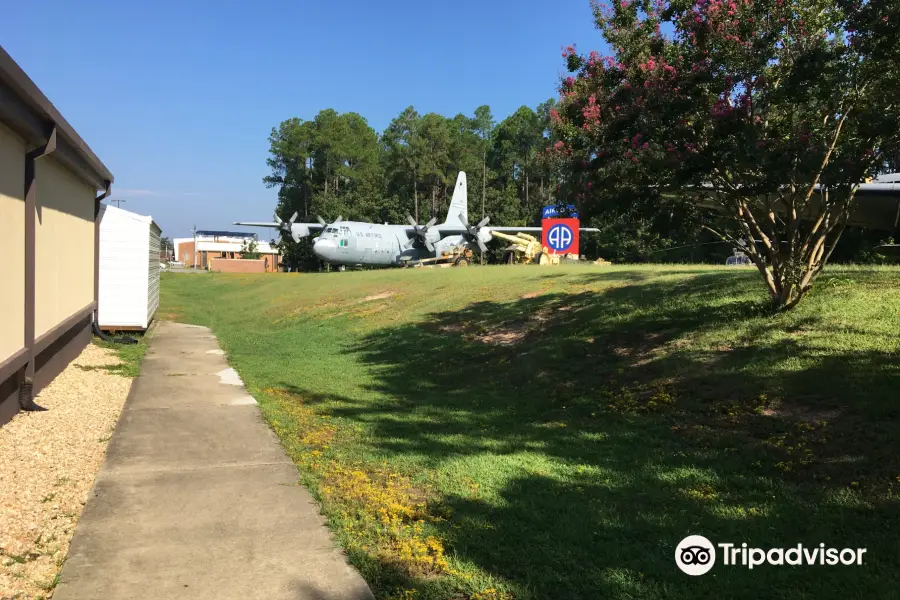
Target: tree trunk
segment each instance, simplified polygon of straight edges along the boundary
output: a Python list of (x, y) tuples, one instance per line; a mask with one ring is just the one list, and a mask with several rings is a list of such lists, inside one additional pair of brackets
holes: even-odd
[(436, 186), (432, 184), (432, 208), (431, 215), (432, 217), (436, 216), (436, 204), (435, 200)]
[(529, 198), (529, 181), (528, 172), (526, 169), (525, 174), (525, 203), (526, 213), (530, 209)]
[(417, 192), (417, 182), (416, 171), (417, 170), (413, 169), (414, 183), (414, 207), (415, 219), (418, 224), (419, 222), (419, 208)]
[[(845, 206), (825, 208), (809, 233), (799, 235), (799, 218), (795, 211), (787, 215), (784, 226), (787, 231), (785, 249), (771, 218), (772, 228), (766, 227), (755, 218), (747, 200), (740, 200), (731, 206), (735, 211), (733, 215), (741, 230), (741, 236), (746, 239), (745, 251), (760, 273), (768, 289), (774, 310), (785, 311), (794, 308), (810, 290), (814, 281), (822, 271), (840, 237), (852, 206), (852, 196)], [(723, 240), (738, 246), (739, 239), (705, 227)]]
[[(481, 219), (483, 220), (485, 217), (485, 208), (486, 186), (486, 147), (483, 151), (483, 164), (482, 187), (482, 206)], [(484, 265), (485, 261), (484, 252), (480, 252), (480, 264)]]
[(481, 219), (483, 220), (485, 216), (485, 207), (486, 185), (486, 149), (483, 152), (483, 166), (482, 189), (482, 204)]
[(304, 220), (307, 221), (309, 220), (309, 204), (308, 187), (304, 184), (302, 188), (303, 197), (304, 203)]

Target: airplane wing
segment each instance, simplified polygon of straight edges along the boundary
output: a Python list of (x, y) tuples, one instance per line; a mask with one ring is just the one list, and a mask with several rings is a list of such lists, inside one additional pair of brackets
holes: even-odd
[[(324, 229), (326, 225), (319, 223), (300, 223), (289, 221), (275, 221), (273, 222), (234, 222), (235, 225), (254, 227), (265, 227), (279, 229), (280, 232), (289, 233), (293, 240), (298, 243), (301, 238), (307, 237), (311, 231), (318, 231)], [(296, 218), (296, 214), (291, 218)]]
[[(495, 231), (503, 233), (532, 232), (542, 232), (542, 227), (526, 226), (496, 226), (488, 225), (483, 228), (489, 231)], [(438, 231), (442, 237), (452, 235), (461, 235), (469, 232), (465, 227), (457, 225), (446, 225), (442, 224), (433, 226), (430, 229)], [(579, 232), (599, 232), (598, 228), (580, 227)], [(407, 230), (411, 236), (413, 232), (411, 228)]]
[[(232, 224), (251, 227), (265, 227), (278, 229), (282, 228), (282, 224), (270, 221), (268, 222), (235, 222)], [(300, 225), (304, 226), (309, 230), (320, 230), (326, 227), (319, 223), (293, 223), (293, 225)]]
[[(492, 231), (497, 231), (503, 233), (528, 232), (541, 232), (543, 227), (500, 227), (488, 226), (487, 228)], [(600, 230), (596, 228), (580, 227), (579, 232), (597, 232)]]
[(280, 228), (280, 225), (277, 223), (269, 221), (270, 222), (234, 222), (233, 225), (238, 225), (252, 227), (257, 227)]

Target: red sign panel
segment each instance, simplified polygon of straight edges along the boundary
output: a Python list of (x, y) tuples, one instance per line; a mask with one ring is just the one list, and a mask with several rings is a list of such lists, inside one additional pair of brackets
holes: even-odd
[(543, 246), (546, 247), (551, 254), (579, 254), (579, 230), (580, 224), (579, 219), (571, 218), (565, 218), (553, 219), (542, 219)]

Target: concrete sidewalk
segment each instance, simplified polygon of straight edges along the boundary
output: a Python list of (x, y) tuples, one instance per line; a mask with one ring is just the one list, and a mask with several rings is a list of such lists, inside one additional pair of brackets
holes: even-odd
[(344, 600), (372, 599), (372, 593), (334, 544), (308, 491), (297, 484), (297, 470), (263, 420), (253, 398), (248, 395), (236, 373), (229, 368), (213, 334), (207, 328), (163, 322), (156, 331), (109, 445), (108, 452), (75, 533), (53, 600), (123, 599), (140, 598)]

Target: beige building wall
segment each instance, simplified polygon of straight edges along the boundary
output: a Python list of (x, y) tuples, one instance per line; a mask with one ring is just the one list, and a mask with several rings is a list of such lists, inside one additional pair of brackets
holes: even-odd
[(0, 123), (0, 266), (0, 350), (0, 362), (24, 347), (24, 215), (24, 182), (25, 146), (23, 140)]
[(94, 209), (96, 192), (55, 160), (52, 155), (36, 161), (37, 207), (36, 227), (35, 336), (39, 337), (56, 326), (93, 301), (94, 271)]

